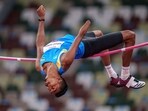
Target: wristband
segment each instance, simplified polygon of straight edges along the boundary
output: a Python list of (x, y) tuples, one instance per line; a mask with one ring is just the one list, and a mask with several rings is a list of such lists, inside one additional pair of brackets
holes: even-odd
[(38, 19), (38, 21), (45, 21), (45, 19)]

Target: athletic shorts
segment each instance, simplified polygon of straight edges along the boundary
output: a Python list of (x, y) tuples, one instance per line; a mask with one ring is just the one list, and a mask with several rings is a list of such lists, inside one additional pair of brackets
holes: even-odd
[(110, 33), (105, 35), (102, 35), (104, 36), (98, 38), (94, 37), (92, 37), (96, 35), (92, 32), (89, 33), (84, 36), (87, 37), (91, 36), (91, 38), (87, 38), (82, 40), (82, 41), (84, 44), (85, 49), (84, 54), (82, 58), (90, 57), (91, 56), (95, 54), (99, 53), (104, 50), (109, 49), (117, 45), (122, 43), (123, 41), (123, 37), (121, 33), (121, 32)]

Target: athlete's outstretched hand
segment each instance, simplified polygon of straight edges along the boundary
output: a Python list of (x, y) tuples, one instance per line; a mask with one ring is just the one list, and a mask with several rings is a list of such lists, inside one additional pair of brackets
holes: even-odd
[(84, 37), (84, 36), (88, 30), (88, 28), (89, 28), (91, 23), (90, 20), (87, 20), (84, 25), (80, 28), (78, 35), (82, 37)]
[(45, 11), (46, 11), (43, 5), (42, 5), (37, 9), (37, 13), (40, 19), (44, 19), (45, 15)]

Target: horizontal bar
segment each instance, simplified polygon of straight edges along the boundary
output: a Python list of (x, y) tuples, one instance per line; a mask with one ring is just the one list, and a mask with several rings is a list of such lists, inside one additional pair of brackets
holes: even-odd
[[(146, 42), (136, 45), (128, 47), (115, 50), (101, 53), (97, 54), (96, 54), (90, 57), (97, 57), (102, 56), (109, 55), (122, 52), (130, 50), (137, 48), (143, 47), (147, 45), (148, 45), (148, 42)], [(0, 60), (4, 60), (15, 61), (30, 62), (35, 62), (36, 58), (26, 58), (12, 57), (0, 56)]]

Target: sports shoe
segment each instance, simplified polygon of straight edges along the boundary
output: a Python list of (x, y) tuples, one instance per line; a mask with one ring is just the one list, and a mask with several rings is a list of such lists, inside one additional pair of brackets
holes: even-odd
[(138, 89), (144, 87), (146, 83), (143, 81), (138, 80), (134, 77), (130, 75), (126, 80), (122, 80), (121, 77), (119, 81), (117, 84), (120, 84), (121, 87), (125, 86), (125, 87), (129, 88)]
[(111, 77), (110, 80), (110, 85), (117, 87), (122, 87), (119, 83), (120, 79), (118, 74), (117, 76), (119, 77), (115, 78)]

